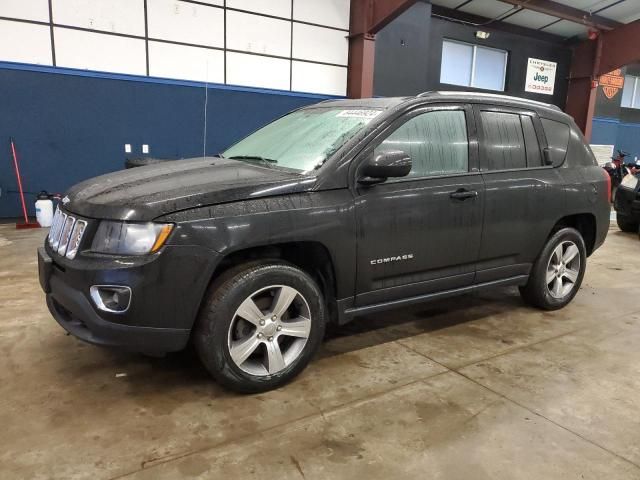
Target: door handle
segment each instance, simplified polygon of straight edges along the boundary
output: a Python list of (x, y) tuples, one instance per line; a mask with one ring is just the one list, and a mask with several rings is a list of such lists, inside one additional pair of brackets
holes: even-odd
[(465, 200), (470, 198), (474, 198), (478, 196), (478, 192), (476, 191), (470, 191), (463, 188), (461, 188), (454, 192), (450, 193), (450, 198), (458, 200)]

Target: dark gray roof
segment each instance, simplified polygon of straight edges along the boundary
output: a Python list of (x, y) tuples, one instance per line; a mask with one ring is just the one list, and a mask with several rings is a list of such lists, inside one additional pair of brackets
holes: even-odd
[(416, 97), (385, 97), (381, 98), (346, 99), (328, 100), (312, 106), (326, 106), (330, 107), (334, 106), (342, 108), (370, 108), (387, 109), (400, 104), (409, 99), (412, 99)]
[(328, 100), (313, 106), (325, 106), (345, 108), (377, 108), (385, 110), (406, 103), (418, 102), (421, 100), (441, 102), (447, 101), (481, 103), (487, 103), (498, 105), (521, 107), (535, 110), (540, 113), (545, 112), (555, 116), (563, 112), (555, 105), (518, 97), (497, 94), (465, 91), (429, 91), (415, 96), (399, 97), (353, 99)]

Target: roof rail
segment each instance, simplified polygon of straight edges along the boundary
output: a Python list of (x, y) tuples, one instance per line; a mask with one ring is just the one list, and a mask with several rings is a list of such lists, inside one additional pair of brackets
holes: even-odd
[(424, 97), (431, 94), (445, 95), (467, 95), (480, 98), (491, 98), (518, 101), (524, 103), (541, 106), (553, 109), (559, 111), (563, 111), (556, 105), (532, 100), (525, 98), (506, 95), (481, 92), (457, 91), (427, 91), (419, 94), (415, 97)]

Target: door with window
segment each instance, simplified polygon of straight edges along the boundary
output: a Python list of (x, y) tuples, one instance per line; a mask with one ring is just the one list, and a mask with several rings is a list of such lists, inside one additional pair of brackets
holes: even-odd
[(554, 212), (562, 206), (552, 204), (553, 199), (564, 198), (560, 195), (552, 195), (547, 189), (554, 188), (562, 189), (560, 179), (556, 170), (544, 162), (543, 150), (546, 144), (540, 121), (534, 112), (511, 109), (504, 107), (476, 106), (475, 111), (478, 122), (478, 133), (480, 145), (480, 164), (485, 186), (484, 220), (482, 242), (480, 250), (476, 282), (480, 283), (527, 274), (531, 266), (541, 249), (554, 223)]
[[(386, 130), (353, 165), (353, 175), (356, 192), (357, 246), (357, 274), (356, 305), (361, 306), (389, 301), (472, 284), (480, 244), (484, 186), (479, 172), (475, 126), (472, 109), (463, 105), (444, 106), (421, 108), (405, 115)], [(402, 150), (412, 157), (412, 170), (407, 177), (393, 179), (371, 186), (357, 184), (358, 168), (372, 156), (382, 152)]]

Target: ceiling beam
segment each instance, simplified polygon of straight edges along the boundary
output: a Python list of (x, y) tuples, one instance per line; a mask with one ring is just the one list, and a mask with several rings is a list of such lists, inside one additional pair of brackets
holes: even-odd
[(616, 29), (602, 34), (603, 50), (604, 54), (602, 57), (598, 70), (598, 75), (602, 75), (620, 67), (631, 64), (640, 62), (640, 43), (629, 39), (640, 39), (640, 19), (636, 21), (623, 25)]
[(623, 24), (606, 18), (577, 8), (555, 2), (551, 0), (499, 0), (505, 3), (552, 16), (593, 27), (599, 30), (609, 31), (622, 25)]
[(537, 40), (546, 41), (554, 43), (561, 43), (565, 42), (565, 38), (554, 34), (543, 31), (535, 30), (517, 25), (508, 23), (469, 13), (459, 10), (451, 9), (432, 4), (432, 16), (443, 19), (457, 21), (483, 29), (496, 30), (509, 33), (531, 37)]
[(351, 12), (350, 35), (371, 34), (375, 34), (394, 19), (405, 11), (414, 4), (417, 0), (351, 0)]

